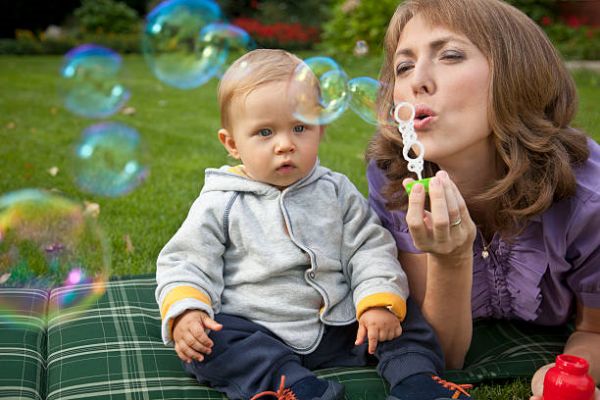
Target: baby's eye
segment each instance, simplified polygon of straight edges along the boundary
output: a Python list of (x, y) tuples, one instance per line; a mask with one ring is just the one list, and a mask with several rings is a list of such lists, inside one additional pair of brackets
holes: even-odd
[(303, 125), (296, 125), (295, 127), (294, 125), (293, 131), (296, 133), (301, 133), (305, 131), (306, 127)]
[(260, 130), (259, 130), (257, 134), (262, 137), (267, 137), (271, 135), (272, 133), (271, 129), (265, 128)]

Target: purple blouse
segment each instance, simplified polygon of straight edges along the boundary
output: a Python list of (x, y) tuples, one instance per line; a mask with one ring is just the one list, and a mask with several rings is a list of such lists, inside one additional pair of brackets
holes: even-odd
[[(473, 247), (473, 271), (472, 306), (473, 318), (521, 319), (543, 325), (562, 325), (574, 315), (577, 298), (586, 307), (600, 308), (600, 145), (590, 139), (590, 156), (586, 163), (576, 169), (577, 189), (573, 197), (556, 202), (544, 213), (530, 220), (525, 230), (511, 242), (506, 242), (496, 233), (484, 252), (481, 232), (478, 231)], [(385, 210), (385, 201), (380, 193), (387, 179), (383, 173), (374, 163), (370, 163), (367, 170), (367, 177), (369, 185), (369, 202), (396, 240), (399, 251), (414, 253), (421, 252), (415, 248), (405, 220), (405, 212)]]

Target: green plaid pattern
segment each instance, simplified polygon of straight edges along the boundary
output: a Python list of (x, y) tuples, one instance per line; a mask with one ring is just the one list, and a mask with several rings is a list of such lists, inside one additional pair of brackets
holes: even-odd
[(39, 400), (45, 398), (45, 367), (46, 344), (45, 317), (48, 294), (45, 290), (12, 288), (0, 288), (0, 399), (34, 399)]
[(544, 365), (555, 361), (556, 355), (561, 354), (564, 348), (564, 344), (573, 330), (573, 326), (559, 327), (542, 327), (527, 323), (514, 321), (481, 320), (474, 323), (472, 343), (465, 360), (465, 369), (448, 371), (443, 375), (446, 380), (462, 383), (476, 383), (488, 380), (512, 379), (521, 377), (530, 378), (537, 369)]
[(48, 329), (47, 388), (47, 400), (92, 399), (132, 400), (142, 399), (207, 399), (224, 398), (217, 392), (199, 385), (196, 381), (185, 374), (173, 349), (163, 345), (160, 334), (160, 316), (154, 296), (156, 283), (154, 277), (148, 278), (113, 281), (109, 283), (105, 294), (92, 309), (81, 312), (76, 318), (64, 320), (57, 318), (49, 321)]
[[(141, 400), (162, 399), (225, 399), (220, 393), (200, 384), (184, 373), (179, 360), (172, 348), (164, 346), (160, 338), (160, 315), (154, 298), (155, 282), (154, 276), (145, 276), (110, 281), (107, 285), (106, 292), (92, 308), (64, 318), (60, 316), (50, 320), (45, 333), (42, 315), (48, 298), (44, 292), (30, 290), (0, 289), (0, 304), (4, 304), (7, 296), (27, 296), (31, 298), (28, 310), (23, 310), (23, 318), (27, 323), (16, 325), (1, 320), (0, 351), (0, 399), (39, 399), (58, 400), (81, 399)], [(538, 367), (554, 360), (555, 355), (561, 352), (571, 329), (541, 328), (526, 324), (494, 321), (480, 321), (475, 323), (473, 340), (464, 371), (448, 371), (444, 378), (461, 383), (474, 383), (486, 380), (531, 376)], [(358, 368), (335, 368), (316, 371), (320, 377), (335, 380), (346, 385), (347, 399), (384, 400), (389, 389), (372, 367)], [(81, 291), (90, 289), (82, 286)]]

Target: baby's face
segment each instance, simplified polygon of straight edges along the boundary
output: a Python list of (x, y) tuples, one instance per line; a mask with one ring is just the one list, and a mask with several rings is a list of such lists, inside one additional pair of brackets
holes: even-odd
[(281, 188), (285, 188), (306, 176), (312, 169), (316, 163), (320, 141), (323, 133), (323, 127), (316, 125), (307, 125), (294, 117), (292, 106), (287, 95), (285, 82), (274, 82), (260, 86), (245, 96), (234, 98), (230, 110), (232, 121), (230, 134), (233, 138), (235, 150), (228, 149), (230, 154), (243, 162), (246, 174), (253, 179)]

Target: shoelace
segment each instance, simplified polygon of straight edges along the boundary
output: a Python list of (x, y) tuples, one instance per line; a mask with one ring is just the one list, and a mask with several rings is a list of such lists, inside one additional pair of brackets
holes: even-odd
[(460, 393), (464, 394), (469, 397), (471, 397), (466, 390), (470, 389), (474, 386), (470, 384), (458, 384), (444, 380), (437, 376), (432, 376), (432, 379), (443, 386), (445, 389), (456, 390), (452, 398), (455, 399), (460, 395)]
[(262, 397), (267, 396), (275, 396), (279, 400), (297, 400), (296, 396), (291, 389), (284, 387), (285, 381), (285, 377), (283, 374), (281, 377), (280, 386), (277, 392), (271, 391), (264, 391), (253, 396), (250, 400), (255, 400)]

